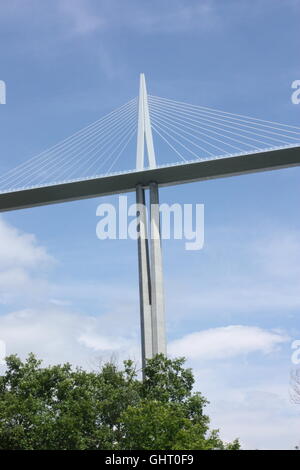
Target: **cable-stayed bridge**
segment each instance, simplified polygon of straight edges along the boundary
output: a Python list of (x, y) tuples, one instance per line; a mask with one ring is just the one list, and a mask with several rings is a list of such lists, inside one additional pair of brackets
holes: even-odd
[[(138, 213), (140, 236), (138, 240), (142, 347), (142, 359), (166, 352), (163, 282), (158, 203), (158, 187), (202, 180), (291, 167), (300, 165), (300, 127), (227, 112), (221, 110), (176, 101), (147, 94), (145, 78), (141, 73), (139, 96), (79, 131), (0, 176), (0, 211), (5, 211), (105, 195), (134, 191), (140, 208)], [(150, 189), (150, 247), (148, 242), (145, 203), (145, 188)]]
[(29, 207), (38, 205), (135, 190), (137, 183), (148, 185), (149, 181), (156, 181), (161, 185), (168, 185), (178, 183), (292, 166), (299, 163), (300, 127), (292, 126), (222, 111), (202, 106), (193, 105), (158, 97), (147, 95), (150, 123), (154, 141), (156, 158), (155, 162), (138, 166), (135, 160), (139, 107), (139, 99), (135, 98), (119, 108), (60, 142), (0, 176), (0, 211)]

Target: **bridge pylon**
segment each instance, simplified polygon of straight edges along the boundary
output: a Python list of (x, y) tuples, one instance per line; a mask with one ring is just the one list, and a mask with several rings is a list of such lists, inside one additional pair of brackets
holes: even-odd
[[(146, 359), (151, 358), (157, 354), (166, 354), (166, 341), (164, 295), (161, 238), (159, 204), (159, 193), (158, 184), (152, 180), (149, 184), (150, 202), (150, 230), (148, 230), (148, 215), (145, 193), (145, 186), (140, 184), (136, 188), (136, 197), (138, 221), (138, 255), (139, 277), (140, 303), (141, 341), (142, 355), (142, 365), (144, 370)], [(156, 162), (148, 104), (145, 76), (141, 73), (140, 78), (139, 109), (138, 118), (136, 170), (145, 170), (145, 141), (147, 150), (148, 159), (150, 168), (156, 168)], [(150, 236), (150, 244), (148, 237), (148, 231)]]

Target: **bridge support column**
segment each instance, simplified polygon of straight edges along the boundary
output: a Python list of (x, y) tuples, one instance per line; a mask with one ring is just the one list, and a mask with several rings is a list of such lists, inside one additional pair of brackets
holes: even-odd
[(140, 315), (141, 333), (142, 365), (144, 369), (146, 359), (150, 358), (159, 353), (166, 354), (166, 343), (163, 282), (162, 257), (161, 244), (159, 206), (158, 187), (157, 183), (150, 183), (150, 222), (151, 256), (149, 256), (149, 248), (147, 232), (147, 210), (145, 200), (145, 191), (141, 184), (136, 187), (136, 196), (139, 234), (138, 239), (139, 291), (140, 289)]
[(165, 314), (164, 311), (164, 294), (163, 279), (162, 258), (160, 224), (158, 184), (154, 182), (150, 184), (150, 215), (151, 237), (151, 288), (152, 324), (152, 341), (153, 355), (160, 354), (166, 354)]
[(150, 271), (149, 252), (147, 228), (147, 211), (145, 201), (145, 191), (142, 185), (137, 185), (136, 190), (137, 216), (139, 221), (138, 226), (138, 255), (139, 277), (140, 305), (141, 344), (142, 356), (142, 367), (144, 370), (146, 358), (151, 358), (153, 354), (152, 345), (152, 330), (151, 307), (151, 286)]

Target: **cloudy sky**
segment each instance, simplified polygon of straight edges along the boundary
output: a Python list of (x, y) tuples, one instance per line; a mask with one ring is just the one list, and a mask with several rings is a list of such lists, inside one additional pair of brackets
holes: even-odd
[[(298, 24), (300, 0), (288, 0), (219, 1), (209, 0), (154, 0), (150, 2), (131, 0), (55, 0), (48, 2), (33, 0), (0, 1), (0, 78), (7, 84), (7, 105), (0, 105), (0, 165), (3, 172), (52, 145), (137, 95), (139, 72), (145, 72), (151, 94), (299, 126), (300, 107), (291, 103), (291, 83), (300, 77)], [(196, 375), (196, 387), (208, 397), (213, 426), (219, 428), (224, 439), (240, 438), (244, 448), (292, 448), (300, 443), (300, 408), (289, 401), (292, 342), (300, 338), (300, 277), (299, 168), (161, 189), (161, 202), (203, 203), (205, 207), (205, 245), (202, 251), (185, 251), (184, 241), (164, 241), (163, 246), (169, 354), (186, 356)], [(24, 358), (31, 350), (49, 363), (68, 361), (89, 368), (110, 357), (139, 359), (139, 310), (136, 242), (129, 240), (99, 241), (96, 236), (96, 209), (100, 202), (119, 203), (116, 196), (4, 213), (0, 219), (0, 340), (6, 341), (7, 353), (17, 353)]]

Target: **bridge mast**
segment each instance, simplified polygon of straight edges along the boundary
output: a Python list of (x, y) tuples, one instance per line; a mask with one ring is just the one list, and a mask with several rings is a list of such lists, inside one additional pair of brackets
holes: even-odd
[[(144, 369), (146, 359), (150, 358), (160, 353), (166, 354), (166, 341), (165, 324), (163, 278), (160, 227), (159, 204), (159, 197), (158, 186), (156, 182), (149, 183), (150, 201), (150, 225), (151, 253), (149, 256), (149, 249), (147, 223), (147, 210), (144, 186), (139, 184), (136, 188), (136, 193), (137, 211), (139, 219), (138, 256), (139, 266), (140, 311), (141, 329), (142, 364)], [(156, 163), (148, 104), (147, 92), (145, 78), (144, 74), (140, 74), (139, 106), (138, 121), (136, 167), (137, 171), (145, 169), (145, 140), (146, 144), (149, 164), (150, 168), (156, 168)]]

